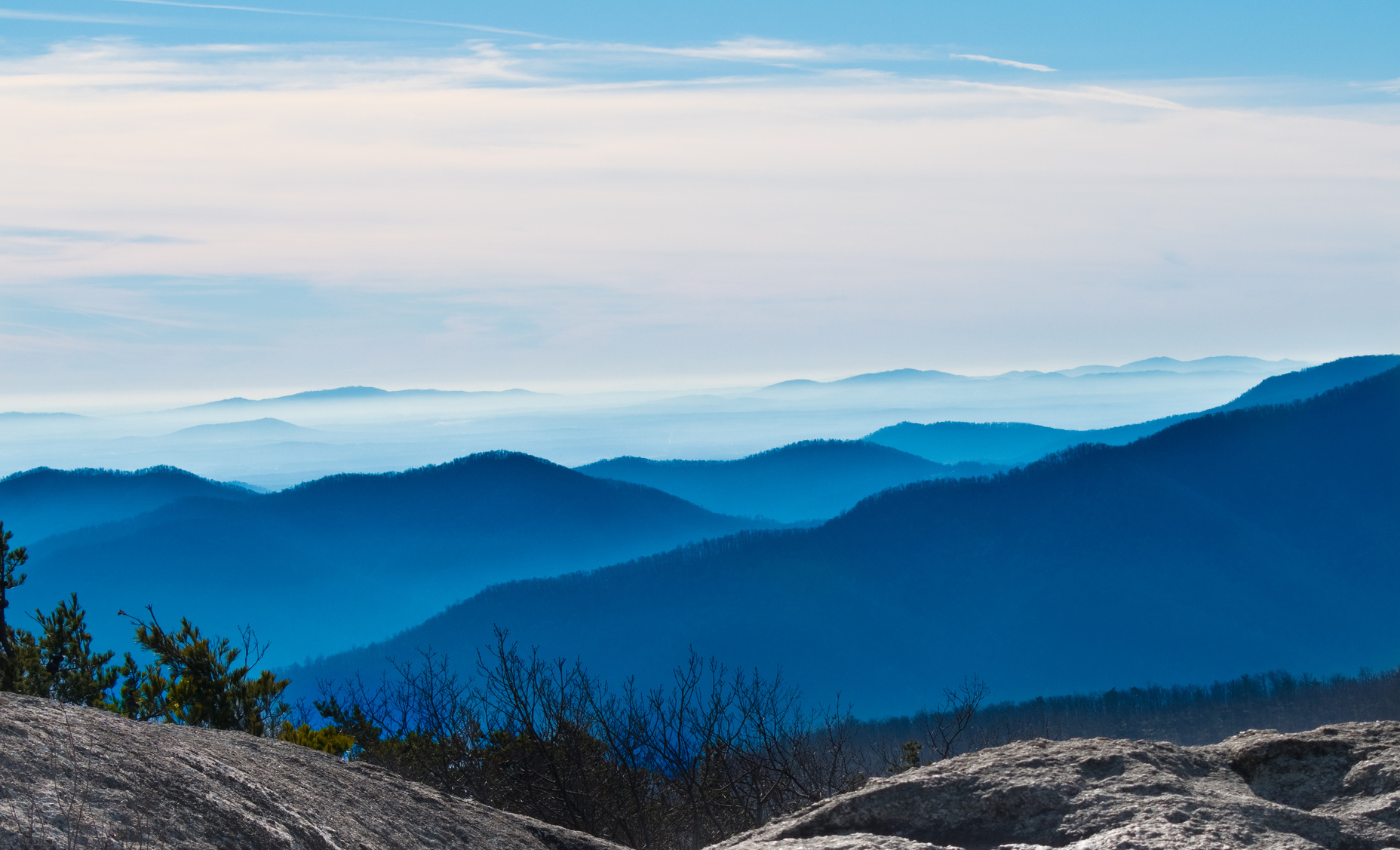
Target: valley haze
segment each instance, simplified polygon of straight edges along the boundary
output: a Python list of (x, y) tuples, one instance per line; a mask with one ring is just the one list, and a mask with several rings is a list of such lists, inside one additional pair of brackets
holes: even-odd
[[(811, 654), (778, 651), (772, 634), (745, 637), (732, 618), (755, 624), (786, 609), (754, 586), (726, 590), (717, 565), (706, 585), (623, 600), (600, 598), (576, 612), (615, 611), (605, 623), (625, 624), (622, 612), (657, 608), (659, 598), (693, 600), (702, 614), (670, 614), (671, 629), (638, 624), (654, 654), (626, 661), (601, 621), (571, 625), (539, 580), (568, 573), (566, 598), (585, 599), (591, 571), (621, 563), (705, 563), (778, 547), (747, 572), (754, 580), (790, 559), (784, 541), (825, 554), (799, 556), (813, 568), (846, 547), (842, 531), (912, 487), (961, 479), (971, 488), (945, 491), (961, 511), (985, 488), (1015, 491), (1018, 481), (1053, 481), (1040, 458), (1083, 444), (1110, 444), (1132, 450), (1199, 422), (1285, 405), (1352, 387), (1366, 387), (1400, 367), (1400, 355), (1347, 358), (1312, 367), (1235, 358), (1232, 371), (1175, 364), (1179, 371), (1104, 369), (1072, 375), (1019, 374), (984, 379), (910, 369), (827, 383), (795, 382), (743, 392), (734, 399), (781, 395), (789, 416), (874, 416), (887, 425), (852, 439), (798, 440), (735, 460), (661, 460), (625, 456), (569, 468), (526, 453), (491, 450), (399, 473), (338, 473), (274, 492), (243, 481), (216, 482), (169, 465), (135, 471), (30, 469), (0, 480), (0, 514), (42, 564), (25, 588), (40, 598), (57, 598), (73, 588), (95, 612), (155, 606), (226, 634), (251, 621), (274, 647), (268, 660), (283, 665), (392, 637), (391, 643), (320, 661), (293, 677), (302, 682), (376, 669), (387, 656), (406, 657), (428, 646), (468, 658), (498, 624), (556, 652), (589, 654), (608, 675), (658, 676), (692, 644), (743, 662), (798, 670), (805, 686), (861, 696), (864, 710), (896, 710), (918, 692), (889, 691), (894, 673), (877, 664), (838, 665), (835, 679), (806, 667)], [(265, 445), (294, 454), (352, 417), (376, 417), (406, 431), (464, 402), (459, 394), (351, 388), (262, 401), (235, 400), (149, 414), (178, 419), (184, 426), (157, 439), (167, 452), (184, 445), (246, 458)], [(1247, 387), (1225, 403), (1111, 429), (1076, 431), (1026, 423), (908, 422), (911, 404), (955, 395), (1000, 405), (1097, 405), (1125, 389), (1136, 393), (1135, 405), (1162, 405), (1185, 390), (1214, 401), (1222, 385)], [(1397, 448), (1385, 429), (1393, 385), (1382, 382), (1375, 421), (1351, 422), (1328, 439), (1373, 462), (1375, 475), (1388, 468)], [(1013, 695), (1063, 680), (1088, 688), (1112, 684), (1101, 667), (1065, 672), (1038, 684), (987, 656), (975, 664)], [(982, 546), (1006, 546), (1031, 531), (1028, 504), (985, 509), (972, 524), (1015, 519), (1022, 531), (959, 532), (949, 554), (978, 536)], [(1158, 472), (1139, 482), (1095, 484), (1148, 500), (1135, 522), (1185, 509), (1154, 503)], [(1179, 675), (1292, 656), (1203, 657), (1147, 675)], [(987, 567), (956, 566), (956, 560), (927, 575), (957, 599), (976, 593), (957, 584)], [(1125, 518), (1116, 532), (1080, 530), (1164, 554), (1166, 525), (1124, 537)], [(1278, 452), (1287, 464), (1238, 473), (1251, 482), (1309, 465), (1304, 456), (1323, 447), (1299, 445)], [(901, 549), (899, 520), (860, 556), (871, 571)], [(1070, 526), (1108, 522), (1087, 491), (1072, 498)], [(735, 407), (725, 413), (732, 426), (770, 428), (772, 409)], [(126, 621), (96, 614), (90, 621), (99, 640), (119, 644)], [(1314, 474), (1344, 475), (1331, 484), (1297, 482), (1341, 494), (1352, 485), (1339, 461), (1327, 461)], [(923, 579), (903, 568), (868, 589), (883, 591)], [(1311, 556), (1278, 539), (1266, 546), (1281, 563)], [(441, 625), (451, 612), (482, 607), (469, 628)], [(192, 563), (202, 576), (241, 575), (240, 582), (184, 581)], [(535, 587), (544, 594), (537, 602), (489, 607)], [(762, 609), (713, 609), (715, 592)], [(936, 605), (937, 591), (906, 590), (905, 601)], [(241, 420), (249, 412), (300, 415), (313, 429), (270, 416)], [(1237, 524), (1241, 519), (1193, 517), (1194, 507), (1176, 522)], [(1345, 653), (1305, 656), (1334, 670)], [(566, 633), (539, 632), (533, 608)], [(879, 615), (857, 613), (859, 595), (842, 594), (856, 620)], [(828, 611), (829, 602), (813, 601), (794, 612)], [(799, 582), (814, 594), (823, 586), (814, 574)], [(1027, 550), (1010, 558), (1052, 562)], [(983, 657), (962, 646), (957, 662)], [(1059, 484), (1040, 484), (1048, 501)], [(948, 505), (918, 511), (946, 515)], [(624, 583), (640, 588), (644, 572)], [(778, 632), (802, 634), (794, 622)], [(1332, 535), (1349, 526), (1334, 518)]]
[(498, 392), (411, 390), (390, 392), (364, 386), (312, 391), (256, 400), (233, 398), (167, 409), (68, 410), (64, 416), (0, 415), (0, 471), (13, 472), (44, 465), (60, 468), (94, 467), (133, 470), (167, 463), (206, 477), (277, 489), (339, 472), (384, 472), (437, 463), (477, 451), (515, 450), (574, 467), (627, 454), (661, 460), (731, 460), (802, 440), (856, 439), (901, 421), (1009, 421), (1072, 429), (1111, 428), (1211, 408), (1230, 401), (1266, 377), (1311, 365), (1297, 361), (1222, 356), (1189, 362), (1164, 358), (1119, 366), (1092, 366), (1051, 373), (1020, 371), (982, 378), (908, 368), (829, 381), (791, 380), (767, 386), (672, 392), (546, 393), (518, 389)]

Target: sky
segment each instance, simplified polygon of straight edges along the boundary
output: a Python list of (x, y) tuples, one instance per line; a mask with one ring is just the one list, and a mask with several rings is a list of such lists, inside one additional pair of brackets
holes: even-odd
[(0, 0), (0, 409), (31, 409), (79, 395), (217, 398), (356, 384), (459, 389), (612, 389), (755, 384), (910, 367), (974, 374), (1228, 354), (1313, 361), (1400, 349), (1400, 3), (510, 2), (272, 0), (241, 5), (119, 0)]

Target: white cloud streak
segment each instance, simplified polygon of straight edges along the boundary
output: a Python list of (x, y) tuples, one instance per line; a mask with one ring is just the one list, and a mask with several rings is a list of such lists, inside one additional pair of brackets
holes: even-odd
[(181, 2), (177, 0), (110, 0), (108, 1), (145, 5), (290, 16), (369, 21), (439, 27), (538, 38), (552, 39), (556, 37), (527, 31), (515, 30), (475, 24), (419, 19), (358, 15), (338, 13), (277, 9), (251, 6)]
[[(23, 331), (0, 330), (7, 361), (0, 390), (136, 380), (141, 360), (164, 350), (159, 381), (249, 382), (273, 369), (290, 383), (433, 382), (563, 380), (745, 372), (849, 372), (903, 365), (989, 367), (1239, 351), (1314, 359), (1314, 352), (1400, 348), (1400, 248), (1400, 125), (1393, 110), (1377, 118), (1193, 108), (1122, 88), (1001, 86), (956, 81), (789, 79), (742, 83), (634, 86), (498, 83), (489, 48), (457, 58), (218, 58), (106, 42), (0, 66), (0, 147), (11, 164), (0, 211), (13, 251), (0, 254), (0, 298), (23, 299)], [(257, 281), (250, 294), (222, 294), (226, 281)], [(133, 326), (143, 309), (160, 320)]]
[[(564, 42), (530, 45), (530, 49), (552, 51), (572, 51), (610, 55), (630, 53), (709, 60), (751, 62), (775, 64), (799, 61), (824, 62), (833, 60), (835, 51), (831, 48), (769, 39), (745, 38), (718, 42), (712, 45), (693, 47), (662, 47), (621, 43)], [(848, 56), (850, 51), (840, 51)]]
[(138, 25), (148, 22), (137, 19), (102, 16), (78, 15), (55, 13), (39, 13), (27, 11), (0, 8), (0, 19), (71, 23), (88, 23), (126, 25)]
[(1041, 64), (1029, 63), (975, 54), (950, 54), (950, 58), (988, 63), (1009, 67), (1040, 72), (1053, 72), (1057, 70)]

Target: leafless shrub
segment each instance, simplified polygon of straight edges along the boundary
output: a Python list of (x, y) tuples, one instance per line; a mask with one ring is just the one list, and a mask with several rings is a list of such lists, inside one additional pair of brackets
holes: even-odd
[(318, 706), (327, 718), (356, 738), (364, 758), (452, 793), (469, 795), (488, 804), (642, 848), (698, 848), (864, 782), (865, 760), (850, 741), (855, 722), (847, 706), (805, 708), (798, 691), (776, 676), (770, 679), (692, 655), (673, 671), (670, 684), (646, 689), (629, 680), (613, 688), (577, 663), (523, 652), (500, 630), (493, 645), (480, 653), (472, 680), (460, 680), (445, 658), (426, 650), (415, 663), (400, 663), (373, 687), (357, 679), (334, 686), (324, 682)]

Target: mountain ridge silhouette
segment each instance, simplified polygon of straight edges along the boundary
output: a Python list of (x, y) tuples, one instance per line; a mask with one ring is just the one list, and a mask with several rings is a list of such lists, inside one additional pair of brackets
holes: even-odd
[(1400, 659), (1388, 601), (1400, 592), (1400, 487), (1400, 368), (1301, 401), (1239, 409), (1186, 420), (1127, 446), (1081, 445), (993, 478), (928, 481), (883, 491), (821, 526), (805, 530), (748, 531), (585, 573), (496, 585), (386, 642), (288, 671), (303, 678), (380, 670), (386, 655), (406, 659), (425, 646), (464, 658), (498, 626), (546, 654), (581, 658), (597, 673), (652, 684), (691, 648), (741, 666), (780, 667), (810, 695), (827, 700), (839, 691), (866, 716), (902, 712), (937, 702), (939, 690), (971, 673), (987, 679), (999, 700), (1110, 686), (1127, 670), (1142, 681), (1187, 681), (1280, 667), (1326, 674), (1367, 664), (1381, 670)]

